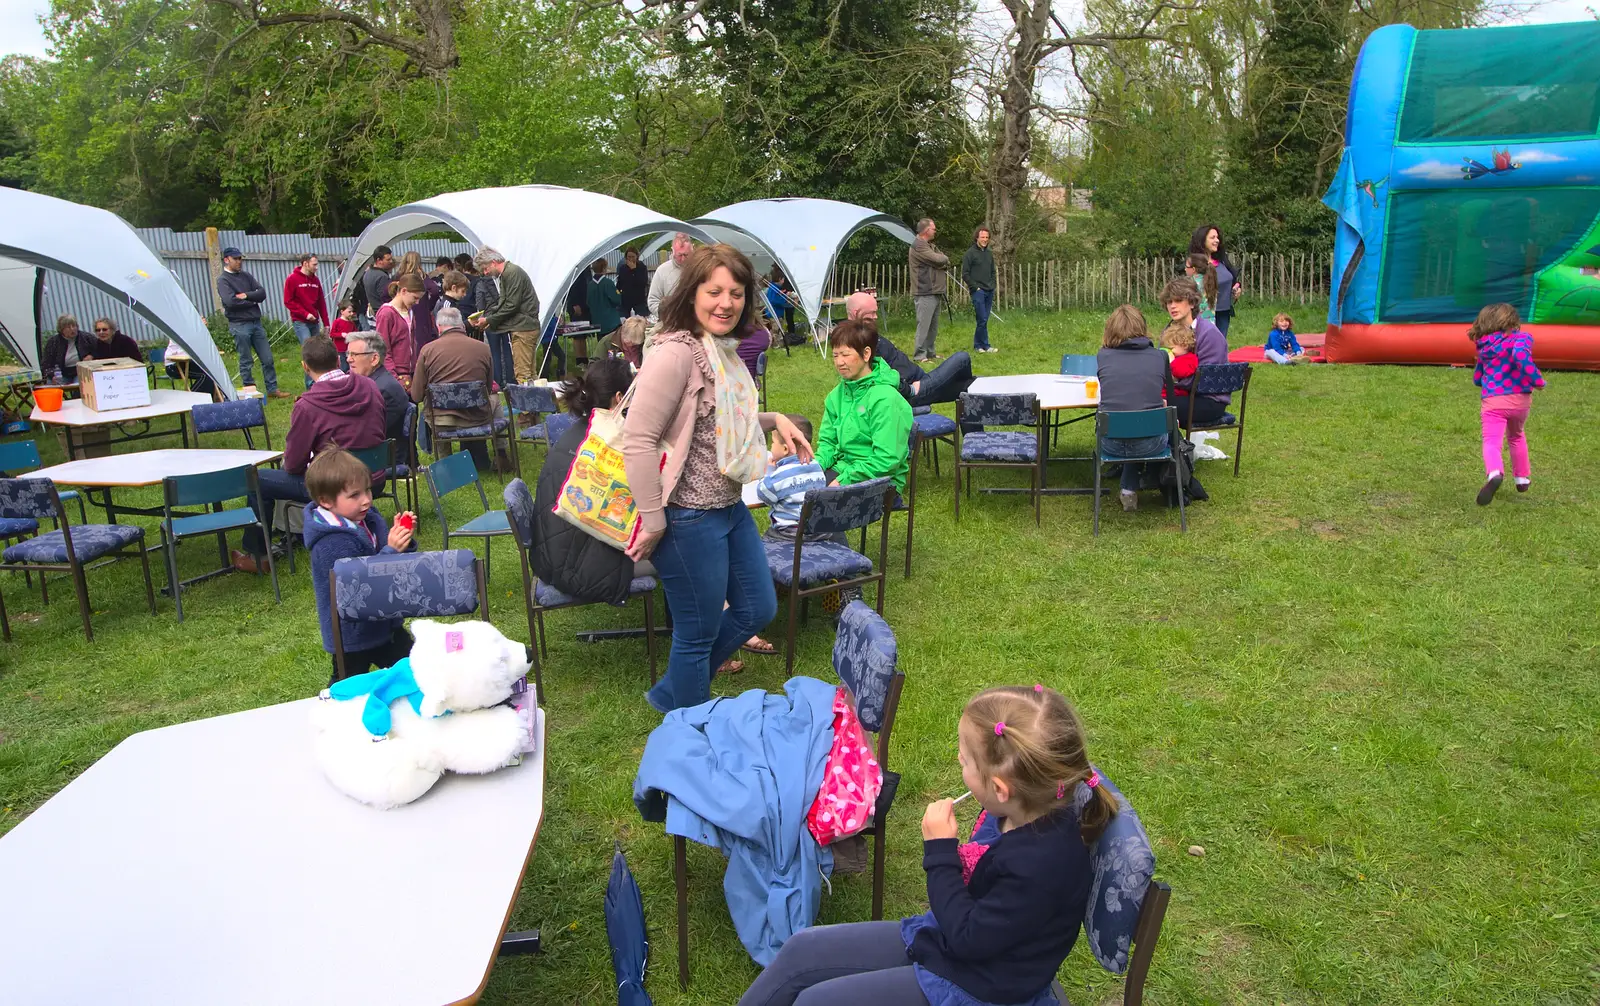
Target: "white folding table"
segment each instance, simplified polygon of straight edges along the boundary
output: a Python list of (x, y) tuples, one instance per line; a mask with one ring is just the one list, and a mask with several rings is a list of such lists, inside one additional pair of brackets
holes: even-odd
[[(195, 448), (191, 449), (167, 449), (111, 455), (67, 462), (28, 473), (31, 478), (47, 477), (59, 485), (83, 487), (94, 502), (106, 510), (108, 522), (115, 523), (118, 512), (148, 516), (160, 516), (164, 512), (159, 508), (116, 506), (112, 498), (114, 488), (142, 488), (158, 486), (169, 476), (209, 474), (247, 465), (258, 467), (281, 460), (282, 451)], [(96, 489), (102, 494), (103, 499), (93, 499)]]
[(386, 812), (358, 803), (331, 787), (314, 763), (309, 699), (142, 732), (127, 738), (0, 840), (0, 886), (9, 910), (0, 914), (0, 968), (6, 1001), (37, 1004), (327, 1004), (378, 1003), (413, 1006), (474, 1002), (484, 989), (534, 846), (543, 811), (545, 719), (541, 710), (536, 727), (538, 750), (519, 765), (484, 776), (445, 776), (419, 801)]
[[(30, 421), (62, 428), (69, 461), (76, 458), (75, 432), (94, 427), (115, 427), (120, 436), (110, 442), (124, 442), (177, 434), (182, 437), (184, 446), (188, 447), (188, 415), (193, 405), (213, 402), (212, 396), (201, 393), (168, 389), (153, 389), (149, 406), (99, 412), (89, 408), (81, 399), (66, 400), (58, 411), (46, 411), (35, 406), (30, 416)], [(151, 429), (151, 420), (177, 415), (179, 422), (177, 428)], [(131, 431), (123, 427), (132, 423), (143, 423), (143, 430)]]

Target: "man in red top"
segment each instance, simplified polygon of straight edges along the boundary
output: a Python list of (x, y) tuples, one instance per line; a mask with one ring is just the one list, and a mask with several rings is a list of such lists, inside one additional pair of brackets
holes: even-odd
[[(341, 372), (331, 339), (322, 334), (308, 339), (301, 349), (302, 368), (312, 385), (294, 404), (284, 445), (282, 469), (261, 469), (259, 476), (260, 499), (255, 503), (270, 525), (277, 501), (312, 502), (305, 489), (304, 474), (314, 454), (333, 445), (355, 451), (378, 445), (386, 439), (384, 399), (376, 384), (364, 375)], [(252, 573), (265, 569), (266, 544), (254, 527), (244, 532), (245, 551), (232, 554), (235, 568)]]
[[(299, 344), (303, 346), (308, 339), (326, 329), (329, 323), (324, 292), (317, 274), (318, 260), (314, 254), (307, 253), (301, 256), (299, 266), (290, 272), (286, 280), (283, 293), (283, 302), (288, 312)], [(310, 387), (309, 380), (305, 386)]]

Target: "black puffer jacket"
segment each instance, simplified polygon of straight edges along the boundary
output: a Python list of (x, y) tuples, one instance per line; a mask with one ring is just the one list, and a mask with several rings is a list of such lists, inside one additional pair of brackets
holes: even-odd
[(537, 523), (537, 542), (532, 558), (535, 573), (540, 580), (585, 601), (619, 604), (627, 600), (635, 564), (624, 552), (603, 542), (557, 516), (552, 510), (577, 452), (587, 435), (588, 423), (580, 420), (567, 430), (550, 450), (540, 471), (534, 496)]

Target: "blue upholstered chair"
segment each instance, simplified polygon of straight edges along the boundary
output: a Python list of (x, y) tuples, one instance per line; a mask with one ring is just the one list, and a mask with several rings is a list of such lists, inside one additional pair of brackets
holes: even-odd
[[(963, 471), (978, 468), (1023, 468), (1029, 470), (1037, 525), (1041, 520), (1041, 502), (1047, 456), (1044, 426), (1035, 394), (976, 395), (962, 392), (957, 401), (955, 516), (959, 521)], [(967, 424), (983, 425), (984, 432), (964, 433), (962, 427)], [(1030, 426), (1028, 431), (990, 429), (997, 426)], [(967, 492), (970, 499), (972, 478), (967, 477)]]
[[(795, 543), (763, 541), (774, 583), (788, 591), (789, 603), (786, 636), (786, 673), (792, 673), (799, 609), (810, 595), (877, 582), (877, 611), (882, 614), (885, 593), (888, 528), (887, 515), (896, 494), (892, 481), (884, 477), (852, 485), (810, 490), (804, 497)], [(879, 557), (876, 564), (867, 556), (835, 542), (805, 542), (807, 536), (842, 534), (859, 528), (864, 530), (873, 523), (881, 523)]]
[[(897, 668), (897, 641), (886, 620), (858, 599), (841, 609), (832, 660), (835, 673), (853, 698), (855, 711), (864, 731), (876, 734), (875, 757), (884, 773), (883, 787), (877, 799), (871, 824), (860, 834), (873, 838), (873, 879), (872, 920), (882, 919), (886, 830), (886, 817), (894, 800), (900, 776), (889, 770), (890, 738), (906, 676)], [(687, 839), (674, 836), (674, 866), (678, 913), (678, 961), (680, 986), (686, 990), (689, 978), (688, 935)]]
[[(122, 558), (138, 557), (143, 568), (149, 611), (155, 615), (154, 592), (144, 545), (145, 529), (132, 525), (69, 525), (61, 499), (52, 480), (44, 478), (0, 478), (0, 520), (20, 521), (54, 519), (59, 529), (8, 545), (0, 555), (0, 570), (40, 572), (42, 597), (48, 603), (47, 572), (68, 572), (73, 580), (87, 641), (93, 641), (86, 577), (86, 565), (104, 559), (113, 562)], [(0, 634), (9, 641), (9, 626), (0, 614)]]
[[(1093, 534), (1098, 535), (1101, 500), (1102, 473), (1106, 465), (1142, 464), (1152, 462), (1167, 462), (1173, 466), (1174, 485), (1181, 485), (1181, 464), (1171, 445), (1180, 434), (1177, 423), (1177, 410), (1171, 406), (1145, 410), (1096, 413), (1096, 455), (1093, 512)], [(1128, 457), (1106, 453), (1102, 443), (1103, 438), (1131, 439), (1166, 436), (1165, 445), (1157, 451), (1138, 457)], [(1183, 499), (1185, 493), (1179, 491), (1180, 529), (1186, 532), (1186, 516)]]
[[(1191, 433), (1196, 431), (1237, 429), (1234, 474), (1238, 476), (1241, 457), (1246, 398), (1252, 369), (1249, 363), (1225, 363), (1198, 367), (1194, 377), (1187, 409), (1180, 418), (1185, 420), (1181, 424), (1185, 430)], [(1194, 421), (1194, 403), (1198, 396), (1224, 394), (1237, 395), (1237, 417), (1226, 411), (1216, 424), (1197, 426)]]
[(441, 617), (477, 614), (480, 619), (488, 620), (488, 599), (485, 570), (470, 550), (455, 550), (390, 554), (338, 559), (329, 573), (334, 653), (339, 679), (345, 677), (344, 650), (339, 620), (374, 621), (396, 618)]
[(444, 455), (441, 445), (483, 442), (488, 444), (491, 452), (499, 453), (501, 439), (507, 452), (515, 448), (511, 431), (511, 418), (492, 410), (490, 422), (477, 426), (440, 428), (432, 417), (437, 410), (458, 411), (490, 409), (491, 401), (488, 383), (481, 381), (459, 382), (430, 383), (427, 388), (429, 408), (427, 418), (432, 438), (432, 452), (436, 458)]
[[(511, 534), (506, 512), (502, 510), (489, 510), (488, 499), (471, 456), (464, 452), (457, 452), (439, 459), (423, 469), (433, 502), (435, 514), (443, 537), (443, 548), (449, 549), (451, 536), (482, 537), (485, 541), (484, 563), (487, 575), (490, 566), (492, 538)], [(482, 513), (453, 530), (444, 511), (443, 500), (448, 494), (469, 486), (476, 487), (479, 496)]]
[[(0, 476), (19, 476), (42, 467), (43, 463), (34, 440), (23, 440), (4, 443), (0, 443)], [(75, 490), (58, 490), (61, 501), (76, 501), (80, 511), (80, 524), (87, 524), (86, 511), (81, 493)], [(30, 534), (38, 529), (36, 520), (28, 531), (15, 531), (8, 535), (3, 529), (8, 526), (20, 528), (21, 522), (14, 522), (10, 525), (0, 522), (0, 541), (19, 536), (24, 533)]]
[(396, 445), (396, 461), (393, 474), (395, 478), (406, 486), (407, 498), (407, 509), (415, 512), (419, 501), (418, 495), (417, 474), (419, 467), (416, 438), (418, 411), (416, 404), (409, 404), (403, 420), (400, 440)]
[[(503, 390), (506, 408), (516, 438), (514, 464), (518, 478), (523, 476), (520, 464), (520, 444), (524, 441), (543, 444), (548, 448), (558, 438), (549, 436), (547, 421), (541, 421), (540, 417), (561, 415), (560, 408), (552, 386), (527, 384), (507, 384)], [(534, 421), (530, 425), (518, 429), (518, 415), (530, 416)]]
[[(268, 526), (248, 504), (230, 508), (222, 506), (228, 501), (258, 498), (258, 470), (254, 465), (247, 465), (221, 472), (169, 477), (163, 480), (163, 518), (161, 524), (162, 542), (165, 555), (169, 588), (174, 599), (178, 623), (184, 620), (181, 596), (183, 586), (233, 571), (226, 542), (226, 532), (255, 526), (260, 529), (263, 541), (271, 540)], [(184, 538), (216, 534), (219, 551), (220, 567), (188, 581), (181, 580), (177, 567), (177, 543)], [(281, 593), (272, 556), (269, 548), (266, 559), (276, 601), (281, 604)], [(187, 515), (173, 512), (175, 507), (211, 506), (211, 511)]]
[[(1139, 817), (1125, 796), (1101, 773), (1102, 785), (1115, 797), (1120, 811), (1089, 850), (1093, 875), (1083, 929), (1091, 955), (1108, 972), (1124, 975), (1123, 1006), (1140, 1006), (1150, 966), (1171, 895), (1170, 885), (1153, 879), (1156, 857)], [(1052, 989), (1059, 1003), (1072, 1006), (1065, 992), (1057, 982)], [(1087, 799), (1087, 787), (1080, 783), (1075, 798), (1080, 804)], [(988, 819), (984, 828), (994, 827), (997, 838), (997, 824)]]
[[(542, 704), (544, 697), (541, 663), (548, 656), (543, 616), (545, 611), (599, 603), (571, 596), (534, 576), (532, 559), (537, 540), (537, 521), (533, 496), (523, 479), (512, 479), (502, 492), (515, 542), (519, 551), (537, 696)], [(653, 576), (633, 577), (629, 587), (630, 597), (643, 596), (644, 622), (651, 686), (655, 684), (657, 676), (657, 656), (654, 611), (654, 594), (659, 581)]]
[[(196, 435), (196, 447), (202, 446), (200, 434), (238, 430), (244, 432), (247, 449), (273, 449), (263, 401), (260, 397), (221, 402), (197, 404), (191, 408), (191, 419)], [(258, 428), (261, 432), (265, 444), (258, 448), (253, 439), (251, 431)]]
[(941, 443), (949, 444), (954, 451), (957, 423), (949, 417), (933, 412), (930, 406), (920, 406), (913, 409), (913, 430), (916, 435), (915, 440), (931, 458), (934, 465), (936, 476), (940, 475), (937, 445)]

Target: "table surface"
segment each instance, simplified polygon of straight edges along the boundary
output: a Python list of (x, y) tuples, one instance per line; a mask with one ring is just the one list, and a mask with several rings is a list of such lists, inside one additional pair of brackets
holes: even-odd
[(520, 765), (483, 776), (445, 776), (417, 802), (389, 811), (374, 810), (334, 790), (314, 763), (310, 708), (315, 698), (135, 734), (120, 744), (0, 840), (0, 886), (10, 910), (0, 914), (0, 967), (7, 1001), (56, 1004), (436, 1004), (475, 1000), (485, 982), (533, 847), (543, 811), (545, 718), (538, 714), (538, 751)]
[(742, 485), (741, 497), (742, 501), (748, 508), (757, 509), (766, 506), (765, 502), (760, 499), (758, 492), (759, 482), (753, 482)]
[(1016, 375), (981, 377), (974, 380), (967, 392), (973, 394), (1009, 394), (1032, 393), (1037, 396), (1041, 409), (1048, 411), (1066, 409), (1093, 409), (1098, 407), (1099, 401), (1098, 395), (1091, 398), (1086, 394), (1085, 383), (1089, 377), (1052, 374)]
[(51, 412), (35, 407), (30, 416), (31, 421), (64, 426), (98, 426), (186, 413), (196, 404), (205, 404), (214, 401), (210, 395), (195, 392), (166, 389), (153, 389), (151, 393), (151, 405), (134, 408), (98, 412), (87, 408), (81, 399), (65, 401), (60, 410)]
[(59, 484), (93, 488), (116, 487), (140, 487), (158, 485), (168, 476), (207, 474), (247, 465), (258, 466), (282, 459), (282, 451), (195, 448), (191, 449), (167, 449), (119, 454), (75, 460), (28, 473), (28, 477), (46, 477)]

